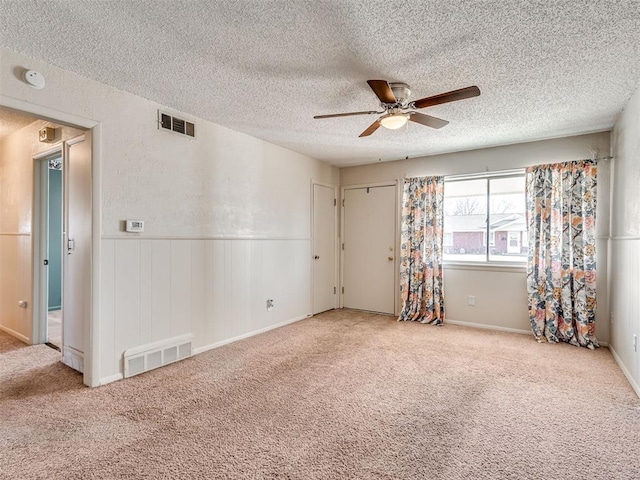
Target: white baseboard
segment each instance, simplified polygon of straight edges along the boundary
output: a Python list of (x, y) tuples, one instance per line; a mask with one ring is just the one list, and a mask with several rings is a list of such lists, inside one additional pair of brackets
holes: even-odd
[[(533, 335), (531, 330), (516, 329), (508, 327), (504, 327), (482, 324), (461, 321), (445, 319), (445, 325), (448, 324), (464, 326), (475, 328), (487, 329), (488, 330), (502, 331), (510, 333), (516, 333), (520, 334)], [(609, 347), (608, 342), (598, 341), (599, 346), (604, 347)]]
[(514, 333), (532, 335), (531, 330), (515, 329), (516, 328), (505, 327), (483, 324), (453, 320), (445, 319), (444, 325), (449, 324), (469, 327), (476, 328)]
[(62, 363), (79, 372), (84, 373), (84, 353), (77, 350), (72, 347), (67, 346), (63, 346), (62, 357)]
[(117, 381), (121, 380), (125, 377), (122, 373), (118, 373), (100, 379), (99, 384), (100, 386)]
[(640, 386), (633, 377), (620, 358), (613, 347), (610, 346), (608, 347), (612, 354), (616, 362), (623, 373), (631, 385), (636, 394), (640, 399)]
[(273, 325), (238, 336), (218, 342), (193, 349), (192, 353), (195, 355), (220, 347), (231, 343), (257, 335), (278, 328), (291, 324), (310, 317), (311, 313), (306, 315), (287, 320)]
[(32, 344), (31, 339), (7, 327), (0, 325), (0, 330), (16, 338), (29, 345), (31, 345)]
[[(254, 331), (238, 336), (218, 342), (197, 348), (192, 350), (192, 355), (194, 355), (205, 352), (224, 345), (260, 334), (304, 319), (309, 318), (312, 314), (308, 314), (303, 316), (298, 317)], [(101, 378), (98, 384), (101, 386), (124, 379), (124, 373), (117, 373)]]

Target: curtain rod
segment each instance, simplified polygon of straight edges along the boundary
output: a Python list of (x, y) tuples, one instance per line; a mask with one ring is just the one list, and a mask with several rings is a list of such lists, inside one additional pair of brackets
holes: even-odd
[[(469, 173), (459, 174), (444, 175), (445, 179), (450, 180), (461, 180), (472, 179), (478, 177), (492, 176), (499, 177), (505, 177), (513, 175), (518, 175), (524, 173), (526, 167), (522, 167), (514, 169), (494, 170), (489, 170), (488, 167), (485, 171)], [(603, 160), (612, 160), (614, 156), (606, 156), (604, 157), (600, 157), (585, 159), (581, 159), (584, 160), (600, 161)], [(563, 162), (551, 162), (554, 163), (565, 163)]]

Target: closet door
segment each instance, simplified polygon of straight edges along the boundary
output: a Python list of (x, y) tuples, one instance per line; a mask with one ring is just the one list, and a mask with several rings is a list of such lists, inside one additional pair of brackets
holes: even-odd
[(337, 289), (336, 276), (336, 221), (337, 203), (335, 187), (318, 184), (313, 184), (313, 222), (312, 226), (313, 252), (313, 306), (312, 313), (315, 314), (336, 308)]
[(383, 186), (349, 189), (345, 189), (344, 218), (344, 259), (343, 282), (344, 290), (343, 303), (344, 307), (390, 314), (395, 314), (395, 277), (397, 261), (395, 252), (396, 186)]

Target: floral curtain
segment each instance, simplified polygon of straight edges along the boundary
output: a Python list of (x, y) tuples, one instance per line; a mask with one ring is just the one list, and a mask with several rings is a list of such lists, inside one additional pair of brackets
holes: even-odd
[(529, 241), (527, 276), (530, 321), (533, 332), (538, 341), (565, 342), (593, 349), (599, 345), (595, 337), (596, 284), (595, 228), (597, 181), (597, 167), (594, 160), (579, 161), (531, 167), (526, 169), (526, 194)]
[(402, 305), (402, 310), (398, 321), (420, 321), (421, 323), (442, 324), (444, 319), (443, 271), (442, 267), (443, 231), (444, 177), (421, 177), (405, 179), (403, 191), (403, 203), (401, 233), (400, 289)]

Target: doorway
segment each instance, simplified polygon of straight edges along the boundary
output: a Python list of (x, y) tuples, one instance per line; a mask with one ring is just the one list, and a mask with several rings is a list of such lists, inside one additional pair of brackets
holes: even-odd
[(395, 314), (396, 296), (396, 267), (397, 263), (396, 248), (396, 228), (397, 190), (395, 185), (383, 185), (349, 188), (344, 189), (343, 226), (343, 307), (390, 314)]
[(312, 264), (313, 278), (312, 313), (315, 314), (336, 308), (337, 288), (337, 267), (336, 263), (337, 257), (336, 251), (337, 247), (337, 193), (335, 187), (314, 182), (312, 203), (313, 217), (312, 233), (313, 245), (313, 257)]
[(35, 164), (34, 173), (33, 248), (34, 282), (33, 289), (34, 343), (46, 343), (62, 352), (62, 362), (81, 373), (84, 369), (85, 333), (86, 323), (90, 317), (91, 281), (91, 139), (89, 135), (83, 134), (62, 142), (61, 146), (46, 151), (34, 157)]
[(507, 254), (521, 254), (520, 237), (521, 232), (517, 231), (509, 231), (508, 233)]
[[(72, 162), (72, 176), (80, 180), (76, 183), (82, 185), (75, 197), (62, 200), (80, 209), (74, 229), (78, 227), (80, 231), (72, 234), (72, 255), (68, 255), (69, 242), (65, 236), (62, 242), (64, 275), (70, 271), (65, 264), (71, 256), (81, 272), (71, 275), (71, 279), (63, 278), (62, 303), (65, 315), (62, 336), (63, 363), (83, 372), (83, 384), (94, 387), (100, 384), (98, 355), (99, 319), (98, 299), (100, 294), (100, 221), (101, 216), (100, 189), (100, 149), (101, 127), (99, 122), (61, 110), (5, 96), (0, 94), (0, 124), (10, 127), (3, 130), (2, 144), (17, 146), (18, 155), (0, 155), (0, 161), (4, 171), (19, 171), (22, 179), (31, 181), (31, 185), (18, 188), (6, 188), (0, 184), (0, 193), (5, 207), (9, 202), (19, 208), (19, 216), (10, 214), (9, 227), (5, 221), (5, 231), (0, 232), (3, 266), (0, 270), (0, 285), (4, 285), (0, 297), (4, 306), (0, 311), (0, 329), (29, 344), (42, 344), (46, 342), (46, 333), (47, 304), (40, 292), (44, 276), (41, 272), (43, 260), (47, 259), (47, 250), (41, 251), (39, 216), (37, 211), (40, 203), (39, 190), (33, 182), (38, 171), (32, 159), (53, 147), (63, 148), (63, 177), (66, 169), (65, 158), (72, 154), (79, 162)], [(77, 301), (74, 316), (79, 328), (66, 328), (70, 311), (64, 292), (69, 285), (69, 280), (79, 286), (80, 293), (73, 296)], [(55, 128), (55, 144), (42, 143), (40, 129), (47, 126)], [(67, 179), (63, 179), (63, 191), (70, 192), (74, 187), (68, 189)], [(10, 177), (0, 177), (0, 182), (15, 179), (15, 174)], [(7, 164), (10, 170), (4, 169)]]
[(46, 343), (60, 351), (62, 347), (62, 271), (63, 201), (63, 188), (62, 153), (58, 152), (54, 157), (43, 161), (47, 162), (47, 199), (46, 218), (47, 226), (46, 235), (47, 255), (46, 263), (47, 277), (46, 287), (47, 295)]

